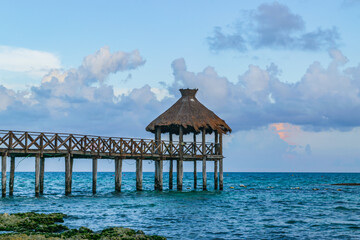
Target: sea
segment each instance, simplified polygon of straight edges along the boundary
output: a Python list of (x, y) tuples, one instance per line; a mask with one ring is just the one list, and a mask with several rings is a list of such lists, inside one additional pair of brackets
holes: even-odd
[[(0, 199), (0, 213), (31, 212), (45, 213), (60, 212), (67, 214), (64, 224), (72, 229), (84, 226), (96, 231), (113, 226), (127, 227), (143, 231), (147, 234), (156, 234), (172, 239), (360, 239), (360, 186), (335, 186), (330, 184), (341, 183), (360, 183), (360, 173), (244, 173), (224, 172), (224, 191), (214, 190), (213, 173), (207, 173), (208, 191), (202, 191), (202, 174), (198, 173), (198, 188), (193, 190), (193, 173), (184, 172), (184, 191), (168, 190), (168, 175), (164, 172), (164, 192), (154, 191), (154, 173), (143, 173), (143, 191), (139, 192), (135, 191), (135, 173), (125, 172), (122, 177), (122, 193), (114, 192), (114, 172), (98, 172), (97, 195), (92, 195), (92, 172), (73, 172), (72, 196), (64, 196), (64, 173), (50, 172), (45, 173), (44, 195), (38, 198), (34, 197), (34, 172), (16, 172), (14, 191), (14, 196)], [(176, 172), (173, 184), (176, 190)]]

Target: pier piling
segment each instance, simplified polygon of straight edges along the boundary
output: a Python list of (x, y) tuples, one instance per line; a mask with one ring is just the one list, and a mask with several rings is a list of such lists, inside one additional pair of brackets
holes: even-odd
[(194, 180), (194, 189), (198, 188), (197, 187), (197, 162), (198, 161), (194, 160), (194, 170), (193, 174)]
[(35, 160), (35, 196), (38, 197), (40, 193), (40, 156), (38, 155), (36, 155)]
[(71, 165), (71, 156), (72, 155), (68, 154), (67, 155), (65, 158), (65, 195), (70, 195), (71, 193), (71, 177), (70, 173)]
[(43, 194), (44, 188), (44, 180), (45, 164), (45, 159), (46, 158), (42, 157), (40, 159), (40, 194)]
[(155, 190), (162, 191), (163, 189), (163, 160), (161, 159), (157, 160), (155, 160)]
[(182, 191), (183, 187), (183, 143), (183, 126), (179, 126), (179, 158), (177, 161), (177, 190)]
[(214, 160), (214, 189), (217, 190), (218, 188), (218, 161), (216, 160)]
[(169, 160), (169, 189), (172, 190), (173, 188), (173, 160)]
[[(173, 160), (171, 160), (173, 159), (169, 160), (169, 188), (170, 190), (173, 189)], [(173, 140), (172, 135), (173, 134), (169, 133), (169, 144), (170, 146), (169, 147), (171, 153), (173, 150)]]
[(219, 155), (221, 155), (221, 158), (219, 160), (219, 189), (222, 190), (223, 190), (223, 159), (222, 155), (223, 157), (222, 142), (223, 144), (222, 137), (223, 136), (220, 132), (219, 137)]
[(138, 191), (142, 191), (142, 182), (143, 178), (142, 165), (142, 159), (136, 159), (136, 190)]
[[(197, 163), (195, 158), (194, 163), (194, 174), (193, 172), (194, 177), (193, 175), (194, 181), (194, 189), (198, 188), (197, 187)], [(193, 155), (196, 156), (196, 132), (194, 132), (193, 137)]]
[[(155, 163), (155, 182), (154, 186), (155, 190), (162, 191), (163, 189), (163, 162), (161, 158), (159, 159), (154, 161)], [(158, 154), (162, 153), (161, 152), (160, 150), (162, 146), (161, 145), (161, 128), (159, 127), (156, 128), (155, 137), (156, 149), (155, 153)]]
[(5, 152), (2, 156), (2, 165), (1, 163), (2, 169), (2, 197), (6, 197), (6, 164), (7, 156)]
[(97, 170), (98, 158), (95, 157), (91, 160), (93, 160), (92, 169), (92, 190), (93, 194), (96, 194), (97, 180)]
[(122, 159), (120, 158), (115, 158), (115, 191), (117, 192), (121, 192), (122, 176)]
[(203, 190), (206, 190), (207, 188), (207, 184), (206, 167), (206, 147), (205, 140), (206, 142), (205, 135), (206, 133), (204, 129), (202, 131), (202, 151), (203, 155), (202, 162), (202, 169), (203, 185)]
[(13, 196), (14, 187), (14, 183), (15, 167), (15, 156), (11, 156), (10, 161), (10, 173), (9, 190), (9, 196)]
[(70, 162), (70, 193), (72, 190), (72, 179), (73, 169), (74, 159), (71, 155)]

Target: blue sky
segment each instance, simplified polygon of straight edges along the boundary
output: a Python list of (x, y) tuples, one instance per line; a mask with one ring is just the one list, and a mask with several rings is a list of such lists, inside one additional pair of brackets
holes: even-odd
[[(0, 122), (3, 129), (72, 132), (118, 136), (153, 137), (144, 130), (148, 123), (174, 103), (179, 96), (178, 89), (182, 87), (199, 88), (198, 99), (228, 122), (234, 132), (225, 138), (225, 171), (360, 171), (360, 151), (358, 147), (360, 128), (360, 56), (359, 33), (356, 28), (360, 18), (360, 1), (354, 0), (339, 1), (98, 1), (67, 1), (55, 2), (33, 1), (16, 1), (0, 3)], [(63, 170), (64, 165), (57, 160), (49, 160), (47, 171)], [(31, 160), (21, 162), (18, 168), (24, 171), (34, 169)], [(74, 170), (83, 171), (90, 170), (91, 165), (81, 160)], [(100, 170), (112, 170), (112, 164), (104, 160), (100, 165)], [(154, 166), (147, 164), (144, 169), (151, 171)], [(124, 170), (133, 170), (133, 165), (129, 165)], [(191, 170), (191, 166), (185, 165), (185, 170)]]

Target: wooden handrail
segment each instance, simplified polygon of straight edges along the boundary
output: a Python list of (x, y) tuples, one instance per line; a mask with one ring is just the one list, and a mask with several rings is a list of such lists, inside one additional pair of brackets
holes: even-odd
[(58, 153), (61, 152), (67, 152), (69, 153), (78, 151), (84, 154), (88, 153), (93, 154), (126, 154), (147, 156), (154, 155), (175, 156), (180, 154), (180, 148), (183, 148), (183, 154), (193, 156), (198, 154), (213, 155), (217, 155), (219, 152), (217, 144), (211, 143), (206, 143), (204, 151), (202, 148), (202, 143), (186, 142), (182, 142), (181, 146), (179, 142), (162, 140), (158, 143), (152, 139), (125, 138), (113, 137), (104, 137), (88, 135), (57, 133), (10, 131), (0, 130), (0, 151), (4, 150), (30, 152), (37, 152), (41, 154), (48, 152)]

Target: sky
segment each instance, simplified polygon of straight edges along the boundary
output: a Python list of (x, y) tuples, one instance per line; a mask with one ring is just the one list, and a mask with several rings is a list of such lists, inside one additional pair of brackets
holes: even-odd
[[(198, 88), (197, 99), (227, 122), (234, 132), (224, 137), (224, 171), (244, 172), (360, 172), (360, 49), (357, 25), (360, 21), (360, 0), (309, 1), (145, 1), (79, 1), (5, 1), (0, 4), (0, 129), (59, 132), (127, 137), (154, 138), (144, 129), (150, 122), (167, 109), (180, 97), (179, 88)], [(45, 171), (64, 171), (63, 159), (48, 159)], [(18, 159), (17, 171), (33, 171), (34, 159)], [(91, 171), (91, 161), (75, 160), (74, 171)], [(103, 159), (99, 161), (99, 171), (114, 171), (113, 162)], [(135, 171), (134, 161), (125, 161), (124, 171)], [(153, 162), (144, 165), (144, 171), (154, 171)], [(186, 162), (184, 171), (192, 171), (192, 165)], [(208, 136), (207, 140), (212, 141), (214, 136)]]

